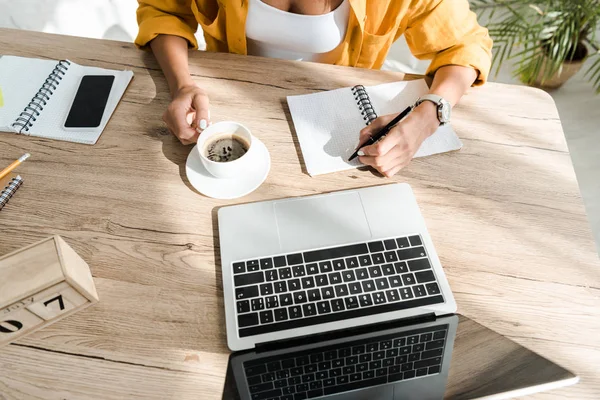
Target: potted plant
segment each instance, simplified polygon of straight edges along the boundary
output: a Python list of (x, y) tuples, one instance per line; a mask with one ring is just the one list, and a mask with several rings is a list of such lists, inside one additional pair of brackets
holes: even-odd
[(600, 46), (595, 37), (600, 21), (600, 0), (470, 0), (471, 8), (479, 14), (480, 18), (487, 19), (489, 32), (494, 41), (495, 55), (493, 63), (497, 74), (504, 61), (511, 59), (516, 60), (515, 73), (524, 83), (548, 89), (558, 88), (577, 72), (588, 58), (592, 58), (590, 67), (586, 75), (600, 94)]

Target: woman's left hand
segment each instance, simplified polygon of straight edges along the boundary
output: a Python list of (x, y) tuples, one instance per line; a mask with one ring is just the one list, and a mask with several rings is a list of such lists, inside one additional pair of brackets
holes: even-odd
[[(416, 108), (403, 120), (398, 124), (382, 139), (377, 143), (364, 147), (359, 154), (359, 159), (363, 164), (371, 166), (387, 177), (391, 177), (408, 165), (424, 140), (436, 131), (439, 126), (436, 105), (426, 100)], [(379, 117), (361, 131), (359, 143), (363, 143), (370, 137), (392, 120), (396, 115), (392, 114)]]

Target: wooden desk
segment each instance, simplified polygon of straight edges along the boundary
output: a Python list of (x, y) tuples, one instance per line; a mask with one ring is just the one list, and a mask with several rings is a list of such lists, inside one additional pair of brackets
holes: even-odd
[(453, 125), (465, 144), (463, 151), (416, 160), (400, 175), (388, 180), (355, 170), (312, 178), (302, 172), (301, 159), (285, 101), (287, 95), (327, 90), (359, 83), (374, 84), (402, 79), (402, 74), (220, 54), (192, 53), (190, 63), (194, 79), (210, 93), (213, 120), (233, 119), (244, 123), (269, 147), (273, 165), (267, 181), (253, 194), (236, 201), (209, 200), (194, 191), (185, 178), (184, 164), (191, 147), (184, 146), (168, 133), (160, 117), (169, 101), (166, 82), (151, 54), (136, 50), (132, 44), (0, 29), (0, 52), (30, 57), (67, 58), (82, 64), (135, 71), (134, 80), (97, 146), (88, 146), (0, 133), (0, 166), (29, 151), (33, 156), (17, 170), (26, 178), (23, 188), (0, 214), (0, 255), (53, 234), (60, 234), (90, 264), (100, 298), (99, 304), (0, 350), (0, 399), (26, 398), (109, 399), (137, 398), (221, 399), (228, 354), (226, 344), (216, 219), (216, 207), (237, 203), (296, 196), (403, 181), (412, 185), (462, 313), (581, 375), (581, 384), (534, 397), (541, 399), (600, 399), (600, 268), (557, 112), (549, 94), (531, 88), (493, 84), (469, 91), (455, 111)]

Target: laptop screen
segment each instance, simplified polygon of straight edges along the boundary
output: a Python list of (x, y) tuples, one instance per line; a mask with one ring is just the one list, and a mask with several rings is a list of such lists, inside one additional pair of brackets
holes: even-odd
[(382, 325), (344, 335), (340, 334), (320, 340), (297, 341), (290, 345), (271, 349), (267, 346), (259, 350), (233, 354), (230, 359), (223, 399), (257, 400), (336, 399), (352, 400), (357, 399), (476, 399), (491, 396), (495, 398), (508, 398), (575, 383), (578, 379), (566, 370), (510, 340), (465, 317), (454, 315), (425, 322), (392, 326)]

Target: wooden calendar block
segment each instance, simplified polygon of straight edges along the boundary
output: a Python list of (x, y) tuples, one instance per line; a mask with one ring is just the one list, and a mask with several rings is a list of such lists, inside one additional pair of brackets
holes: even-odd
[(89, 267), (81, 257), (59, 236), (54, 236), (4, 256), (0, 258), (0, 346), (11, 342), (24, 335), (49, 325), (98, 301), (98, 297)]

